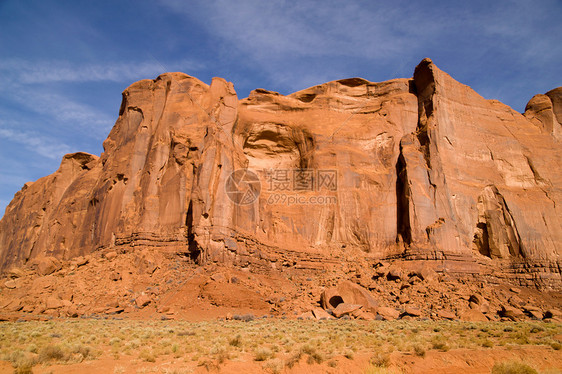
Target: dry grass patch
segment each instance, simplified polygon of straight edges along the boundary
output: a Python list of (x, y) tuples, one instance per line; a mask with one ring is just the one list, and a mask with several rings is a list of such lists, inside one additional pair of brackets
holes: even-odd
[(521, 362), (503, 362), (501, 363), (497, 363), (493, 366), (492, 370), (492, 374), (538, 374), (537, 370), (526, 364)]
[(562, 349), (559, 337), (562, 333), (562, 325), (555, 323), (531, 322), (500, 322), (416, 321), (317, 321), (241, 318), (240, 320), (199, 322), (146, 320), (142, 321), (122, 320), (90, 320), (86, 319), (38, 322), (0, 323), (0, 359), (6, 360), (23, 373), (36, 365), (46, 365), (71, 363), (97, 359), (102, 353), (119, 359), (126, 356), (146, 362), (179, 359), (187, 363), (196, 363), (211, 370), (222, 365), (229, 360), (247, 358), (260, 362), (267, 371), (278, 372), (280, 367), (290, 368), (302, 361), (311, 364), (324, 364), (334, 368), (340, 359), (354, 360), (357, 355), (370, 355), (373, 373), (389, 367), (389, 352), (396, 351), (415, 354), (422, 357), (428, 349), (443, 351), (460, 348), (477, 349), (501, 346), (508, 348), (524, 345), (537, 345), (556, 350)]

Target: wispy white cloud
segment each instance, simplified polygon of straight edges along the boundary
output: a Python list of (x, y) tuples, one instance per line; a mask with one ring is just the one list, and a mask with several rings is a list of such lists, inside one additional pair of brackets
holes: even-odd
[[(3, 185), (23, 186), (27, 181), (30, 181), (21, 175), (17, 175), (12, 173), (6, 173), (2, 172), (1, 174), (0, 172), (0, 181), (1, 179)], [(1, 213), (1, 208), (0, 211)]]
[[(19, 82), (25, 84), (35, 84), (55, 82), (66, 82), (77, 83), (102, 81), (125, 82), (130, 82), (134, 80), (155, 77), (160, 74), (164, 73), (162, 64), (156, 61), (152, 62), (128, 62), (88, 63), (84, 64), (59, 60), (46, 60), (30, 61), (19, 59), (2, 59), (0, 62), (0, 71), (10, 72), (13, 78)], [(197, 70), (201, 68), (200, 65), (191, 61), (186, 60), (170, 63), (169, 67), (181, 67), (182, 69)]]
[[(0, 87), (0, 91), (9, 96), (12, 101), (27, 109), (39, 114), (44, 118), (46, 123), (50, 122), (75, 129), (81, 129), (83, 132), (87, 130), (88, 134), (96, 138), (102, 138), (107, 135), (115, 120), (106, 113), (86, 104), (81, 103), (74, 100), (70, 97), (36, 87), (33, 85), (24, 85), (13, 82), (9, 82), (2, 87)], [(34, 126), (41, 126), (41, 124), (37, 124)]]
[[(444, 14), (434, 13), (429, 20), (424, 10), (412, 6), (399, 8), (389, 3), (377, 2), (377, 7), (366, 7), (365, 3), (354, 1), (338, 2), (326, 1), (321, 4), (311, 1), (288, 2), (276, 1), (253, 1), (233, 2), (224, 0), (203, 3), (197, 2), (200, 6), (197, 10), (203, 14), (208, 32), (222, 40), (224, 49), (229, 50), (228, 54), (257, 62), (256, 69), (267, 71), (275, 81), (284, 80), (280, 70), (294, 69), (299, 74), (305, 73), (317, 77), (320, 70), (335, 69), (335, 59), (347, 59), (349, 63), (358, 58), (371, 60), (380, 63), (387, 63), (413, 51), (420, 36), (429, 39), (442, 27), (444, 22), (448, 22)], [(193, 13), (192, 5), (179, 0), (160, 0), (164, 5), (178, 14), (189, 16)], [(324, 58), (327, 65), (318, 70), (314, 66), (302, 68), (297, 65), (296, 61), (308, 58)]]
[(546, 0), (539, 2), (532, 2), (521, 0), (512, 0), (507, 2), (510, 6), (504, 6), (506, 2), (491, 3), (495, 5), (490, 11), (479, 14), (478, 21), (478, 32), (488, 37), (492, 41), (496, 42), (489, 47), (501, 50), (509, 50), (514, 59), (534, 63), (552, 62), (552, 58), (558, 58), (562, 52), (562, 44), (559, 40), (560, 23), (555, 27), (549, 26), (551, 18), (560, 16), (560, 0)]
[[(360, 3), (351, 1), (335, 3), (331, 1), (323, 2), (321, 6), (317, 2), (305, 1), (298, 2), (262, 1), (233, 2), (224, 0), (204, 3), (200, 9), (205, 15), (205, 23), (212, 34), (217, 35), (231, 43), (233, 47), (241, 49), (257, 58), (267, 60), (281, 57), (286, 58), (298, 56), (347, 56), (351, 57), (379, 55), (388, 55), (397, 53), (408, 45), (414, 26), (396, 24), (404, 14), (398, 14), (398, 9), (382, 4), (375, 11), (366, 9)], [(161, 0), (162, 3), (177, 12), (188, 15), (192, 14), (192, 5), (180, 0)], [(395, 29), (402, 27), (402, 34), (394, 34)]]
[(10, 58), (0, 60), (0, 73), (3, 83), (0, 87), (0, 92), (27, 109), (45, 116), (63, 126), (66, 124), (79, 129), (87, 129), (89, 135), (102, 140), (107, 134), (113, 125), (115, 117), (88, 104), (76, 101), (72, 94), (66, 94), (64, 89), (55, 90), (52, 84), (59, 83), (70, 85), (86, 84), (92, 82), (122, 82), (128, 85), (138, 79), (153, 78), (169, 69), (178, 68), (182, 69), (195, 70), (201, 68), (197, 63), (186, 60), (166, 62), (166, 67), (153, 57), (152, 61), (142, 62), (122, 62), (82, 64), (63, 60), (29, 60)]
[[(545, 32), (541, 20), (549, 16), (549, 9), (559, 9), (554, 0), (546, 0), (540, 3), (521, 0), (505, 0), (494, 2), (479, 1), (462, 3), (431, 1), (422, 4), (408, 1), (337, 1), (329, 0), (321, 2), (303, 0), (298, 2), (249, 0), (232, 2), (227, 0), (186, 2), (182, 0), (159, 0), (164, 5), (179, 16), (204, 18), (207, 32), (220, 40), (224, 54), (254, 64), (256, 70), (265, 72), (272, 82), (295, 89), (302, 88), (301, 82), (316, 82), (318, 78), (344, 72), (357, 59), (363, 59), (363, 66), (370, 64), (373, 71), (384, 69), (386, 75), (407, 61), (408, 69), (398, 69), (401, 77), (412, 76), (414, 65), (424, 57), (446, 56), (450, 65), (459, 71), (475, 74), (481, 71), (490, 71), (490, 66), (501, 64), (504, 71), (508, 62), (515, 64), (532, 61), (531, 66), (542, 66), (553, 63), (562, 54), (558, 31)], [(459, 65), (464, 60), (465, 68)]]
[(20, 144), (30, 151), (49, 159), (60, 160), (63, 155), (71, 152), (71, 147), (64, 143), (50, 137), (40, 134), (36, 132), (22, 131), (4, 127), (4, 124), (0, 123), (0, 140), (5, 140), (9, 142), (14, 142)]

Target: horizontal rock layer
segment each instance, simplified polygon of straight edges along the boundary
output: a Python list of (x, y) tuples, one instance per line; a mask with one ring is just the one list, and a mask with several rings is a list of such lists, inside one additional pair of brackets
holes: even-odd
[(562, 87), (532, 98), (523, 115), (497, 101), (486, 100), (439, 69), (427, 58), (416, 67), (413, 78), (376, 83), (357, 78), (333, 81), (285, 96), (262, 89), (254, 90), (247, 99), (238, 100), (232, 84), (215, 77), (210, 86), (182, 73), (165, 73), (156, 79), (137, 82), (125, 90), (117, 122), (104, 143), (104, 153), (99, 157), (83, 153), (66, 155), (56, 173), (26, 185), (15, 195), (0, 223), (0, 271), (48, 257), (66, 260), (101, 250), (125, 250), (135, 246), (154, 247), (164, 251), (182, 253), (197, 261), (274, 267), (293, 266), (314, 269), (338, 265), (350, 252), (359, 251), (367, 257), (437, 261), (440, 271), (486, 273), (498, 266), (517, 276), (560, 283), (562, 231), (562, 147)]

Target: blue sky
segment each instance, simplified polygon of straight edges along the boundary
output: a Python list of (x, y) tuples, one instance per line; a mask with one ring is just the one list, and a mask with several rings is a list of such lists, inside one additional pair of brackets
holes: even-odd
[(105, 138), (116, 120), (123, 90), (134, 81), (157, 76), (166, 71), (182, 71), (209, 83), (214, 75), (233, 82), (240, 98), (246, 97), (252, 89), (260, 87), (287, 94), (326, 81), (358, 76), (373, 81), (412, 76), (414, 68), (422, 58), (428, 57), (457, 80), (469, 85), (486, 98), (499, 100), (522, 112), (527, 101), (536, 93), (543, 93), (562, 84), (562, 1), (355, 1), (234, 1), (126, 0), (102, 1), (0, 0), (0, 215), (22, 184), (55, 172), (64, 153), (84, 151), (99, 155)]

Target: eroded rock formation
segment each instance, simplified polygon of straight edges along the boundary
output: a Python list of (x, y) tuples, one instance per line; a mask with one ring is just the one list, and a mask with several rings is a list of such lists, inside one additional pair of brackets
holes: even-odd
[[(117, 122), (105, 142), (101, 157), (80, 153), (66, 155), (56, 173), (24, 186), (14, 197), (0, 223), (0, 270), (6, 271), (15, 266), (31, 265), (48, 256), (63, 261), (101, 251), (126, 252), (138, 246), (164, 252), (183, 254), (197, 262), (280, 268), (285, 267), (319, 269), (340, 264), (353, 250), (374, 259), (426, 260), (438, 271), (481, 274), (501, 268), (517, 277), (559, 285), (562, 238), (562, 147), (562, 87), (532, 98), (523, 115), (495, 100), (486, 100), (439, 69), (427, 58), (416, 67), (413, 78), (376, 83), (357, 78), (330, 82), (285, 96), (261, 89), (254, 90), (247, 99), (238, 100), (232, 84), (215, 77), (210, 86), (182, 73), (165, 73), (156, 79), (137, 82), (125, 90)], [(257, 188), (245, 174), (232, 179), (235, 170), (253, 171), (261, 183)], [(241, 197), (228, 188), (240, 188)]]

